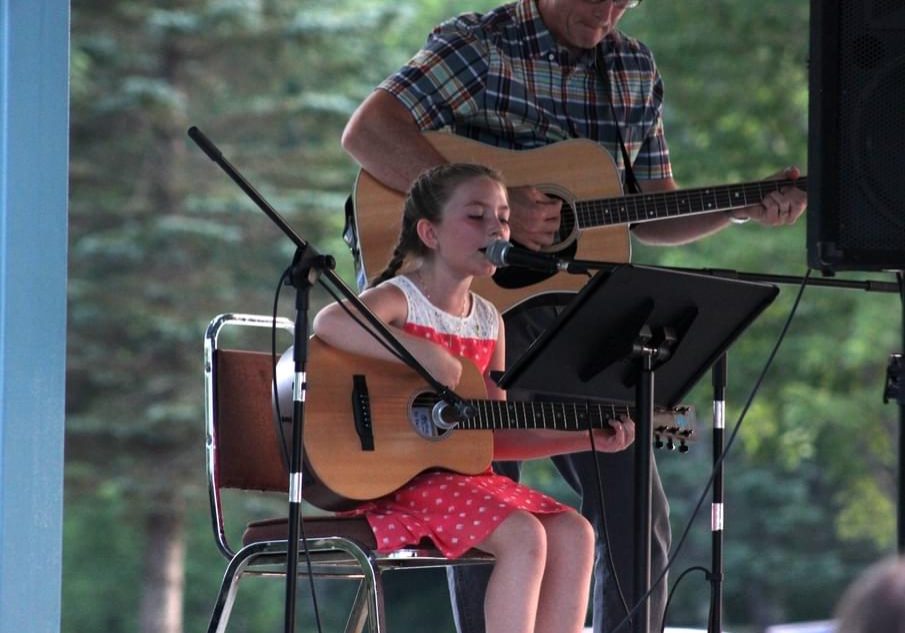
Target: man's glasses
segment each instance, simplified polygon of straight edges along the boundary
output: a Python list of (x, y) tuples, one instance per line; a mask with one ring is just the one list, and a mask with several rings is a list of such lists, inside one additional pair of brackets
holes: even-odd
[[(609, 0), (615, 6), (620, 9), (632, 9), (638, 7), (641, 3), (642, 0)], [(591, 4), (602, 4), (608, 0), (587, 0), (585, 1)]]

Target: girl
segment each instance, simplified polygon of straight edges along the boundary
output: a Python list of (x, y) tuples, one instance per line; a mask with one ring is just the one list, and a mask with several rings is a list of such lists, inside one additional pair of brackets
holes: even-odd
[[(486, 633), (578, 633), (584, 626), (593, 557), (594, 533), (589, 523), (571, 508), (488, 470), (475, 476), (439, 471), (421, 473), (397, 492), (359, 507), (355, 512), (366, 515), (382, 552), (417, 543), (426, 536), (448, 557), (456, 558), (472, 547), (493, 554), (495, 562), (485, 599)], [(457, 355), (470, 359), (483, 372), (490, 398), (505, 399), (505, 393), (487, 377), (490, 370), (502, 370), (505, 359), (503, 321), (494, 306), (469, 290), (473, 277), (495, 272), (481, 250), (495, 239), (509, 239), (507, 190), (499, 174), (487, 168), (469, 164), (447, 164), (428, 171), (414, 183), (406, 199), (401, 234), (390, 263), (361, 298), (388, 325), (411, 352), (442, 383), (455, 388), (463, 371)], [(495, 431), (494, 459), (523, 460), (588, 449), (585, 434), (542, 430)], [(348, 351), (384, 359), (393, 358), (335, 304), (321, 311), (314, 320), (314, 331), (324, 342)], [(615, 433), (595, 431), (598, 450), (619, 452), (633, 442), (634, 426), (629, 419), (612, 424)]]

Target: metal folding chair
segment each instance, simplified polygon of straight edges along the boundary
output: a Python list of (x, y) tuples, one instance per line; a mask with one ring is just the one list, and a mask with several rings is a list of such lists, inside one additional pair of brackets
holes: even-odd
[[(272, 409), (273, 359), (269, 352), (219, 347), (219, 337), (225, 328), (271, 328), (274, 324), (272, 317), (246, 314), (223, 314), (213, 319), (207, 329), (204, 340), (204, 356), (207, 468), (212, 524), (217, 546), (228, 562), (207, 631), (220, 633), (226, 630), (241, 578), (249, 574), (286, 576), (288, 519), (282, 518), (251, 522), (247, 525), (238, 551), (229, 543), (224, 515), (223, 489), (288, 493), (289, 476), (283, 453), (283, 445)], [(389, 554), (378, 554), (373, 534), (364, 518), (321, 516), (304, 519), (305, 537), (300, 544), (299, 575), (309, 573), (302, 556), (310, 555), (313, 576), (356, 580), (359, 586), (345, 630), (359, 633), (367, 626), (370, 633), (382, 633), (387, 631), (381, 573), (390, 570), (490, 563), (493, 557), (475, 550), (458, 559), (450, 560), (428, 545), (396, 550)], [(284, 339), (293, 332), (293, 321), (279, 317), (275, 325)]]

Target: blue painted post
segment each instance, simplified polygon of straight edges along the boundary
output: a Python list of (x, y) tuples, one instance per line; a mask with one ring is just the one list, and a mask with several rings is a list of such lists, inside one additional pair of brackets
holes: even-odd
[(60, 631), (66, 316), (67, 244), (69, 3), (65, 0), (0, 0), (0, 633), (43, 633)]

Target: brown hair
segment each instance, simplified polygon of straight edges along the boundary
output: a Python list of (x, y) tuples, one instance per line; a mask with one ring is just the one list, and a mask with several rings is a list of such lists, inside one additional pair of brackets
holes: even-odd
[(485, 177), (504, 183), (502, 176), (494, 169), (480, 165), (468, 163), (451, 163), (437, 166), (423, 172), (412, 185), (405, 199), (400, 235), (387, 267), (372, 280), (371, 287), (375, 286), (392, 277), (398, 273), (409, 256), (422, 257), (428, 255), (429, 251), (417, 234), (416, 227), (419, 220), (424, 219), (436, 224), (441, 222), (443, 209), (459, 185), (474, 178)]
[(839, 603), (837, 610), (838, 623), (837, 628), (838, 633), (905, 633), (905, 557), (887, 559), (873, 565), (848, 588)]

